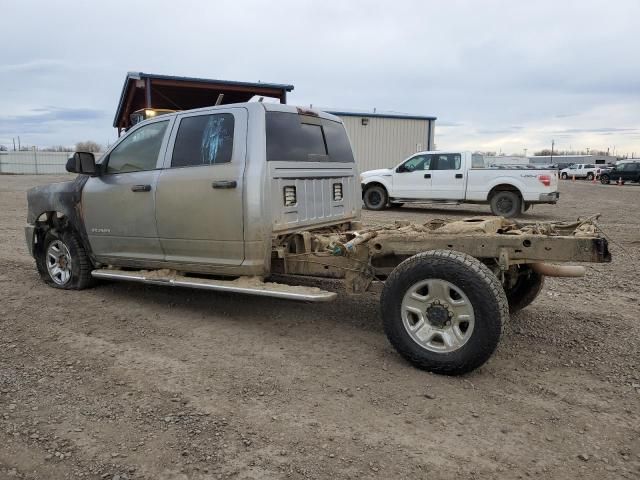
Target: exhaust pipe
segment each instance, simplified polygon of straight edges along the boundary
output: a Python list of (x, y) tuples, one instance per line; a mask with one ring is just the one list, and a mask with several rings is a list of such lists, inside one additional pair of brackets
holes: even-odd
[(558, 265), (543, 263), (534, 263), (530, 266), (535, 272), (548, 277), (583, 277), (586, 273), (585, 267), (573, 265)]

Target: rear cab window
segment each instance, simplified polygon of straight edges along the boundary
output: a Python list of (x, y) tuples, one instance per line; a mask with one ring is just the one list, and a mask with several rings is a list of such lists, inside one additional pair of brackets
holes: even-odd
[(266, 113), (266, 145), (267, 161), (330, 162), (353, 163), (354, 159), (350, 144), (344, 127), (340, 122), (318, 117), (293, 113), (272, 111)]

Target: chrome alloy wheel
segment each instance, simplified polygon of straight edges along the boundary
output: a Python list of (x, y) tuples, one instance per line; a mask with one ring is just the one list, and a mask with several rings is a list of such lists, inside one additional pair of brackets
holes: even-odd
[(446, 353), (460, 349), (471, 337), (474, 327), (474, 310), (468, 298), (458, 287), (447, 281), (439, 279), (429, 279), (418, 282), (408, 289), (401, 304), (401, 312), (403, 324), (410, 337), (424, 349), (437, 353)]
[(64, 285), (68, 283), (71, 277), (72, 272), (71, 267), (71, 256), (67, 247), (61, 240), (54, 240), (48, 246), (46, 254), (46, 264), (49, 275), (54, 282), (59, 285)]

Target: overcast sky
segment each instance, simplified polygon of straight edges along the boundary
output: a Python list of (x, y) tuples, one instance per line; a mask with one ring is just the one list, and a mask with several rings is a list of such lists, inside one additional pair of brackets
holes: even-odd
[(459, 148), (520, 153), (549, 147), (553, 138), (558, 149), (592, 148), (640, 155), (640, 0), (579, 1), (545, 0), (528, 1), (319, 1), (125, 1), (87, 2), (19, 0), (4, 3), (0, 31), (0, 143), (11, 147), (12, 137), (20, 136), (23, 145), (70, 145), (89, 138), (103, 144), (116, 140), (113, 118), (126, 72), (132, 71), (222, 79), (294, 84), (289, 103), (344, 109), (371, 109), (437, 116), (436, 141), (438, 149)]

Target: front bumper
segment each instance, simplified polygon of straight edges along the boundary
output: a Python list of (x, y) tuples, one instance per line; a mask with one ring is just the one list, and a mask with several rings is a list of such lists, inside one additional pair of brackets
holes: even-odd
[(31, 256), (34, 256), (34, 250), (35, 230), (35, 226), (29, 224), (25, 226), (25, 237), (28, 249)]
[(557, 192), (545, 193), (539, 195), (539, 200), (537, 200), (541, 203), (555, 203), (559, 200), (560, 193), (556, 191)]

